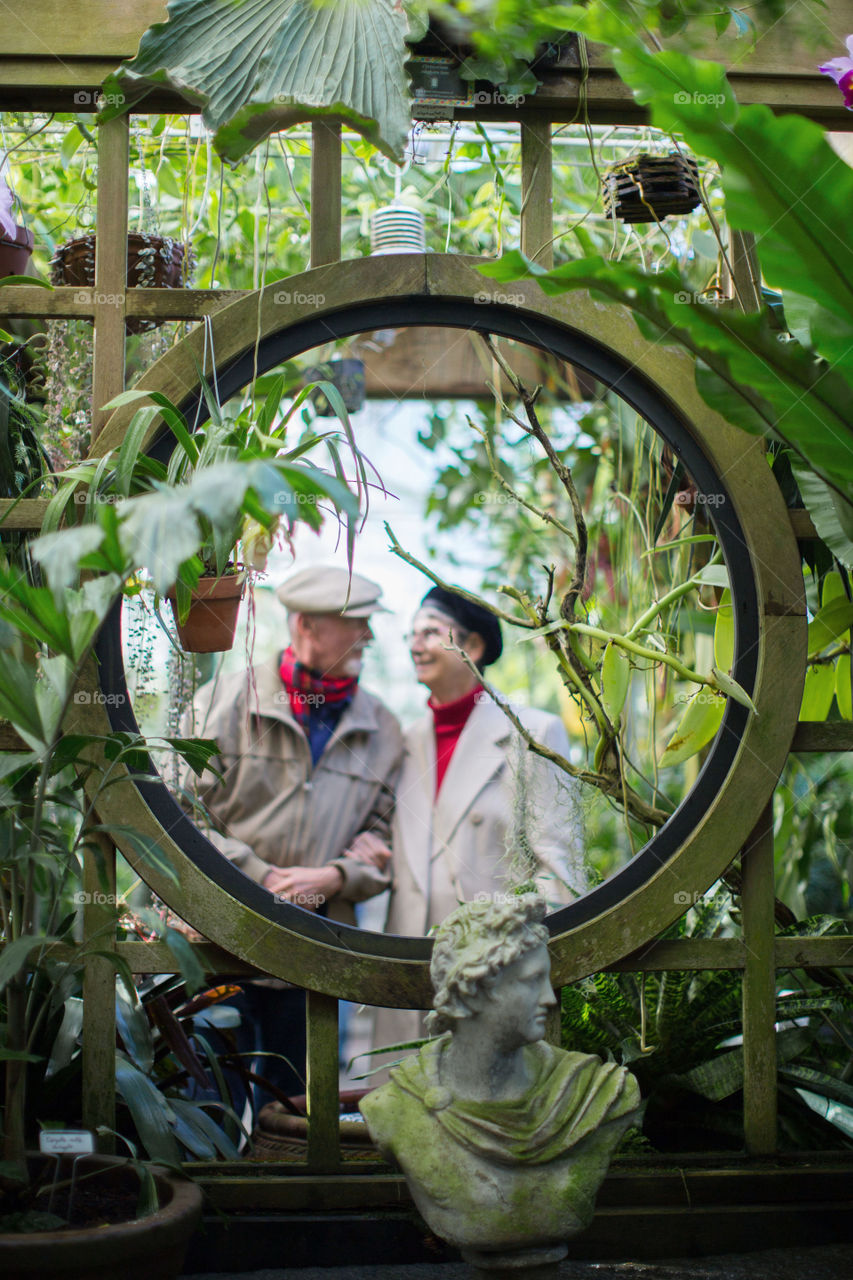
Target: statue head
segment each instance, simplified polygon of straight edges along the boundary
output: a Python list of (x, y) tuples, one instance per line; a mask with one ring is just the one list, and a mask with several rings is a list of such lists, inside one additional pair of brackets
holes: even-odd
[(547, 910), (545, 901), (537, 893), (504, 895), (464, 904), (445, 919), (435, 932), (430, 974), (435, 993), (433, 1011), (427, 1018), (427, 1028), (432, 1036), (452, 1029), (457, 1022), (474, 1014), (472, 1004), (481, 993), (490, 989), (496, 984), (507, 967), (530, 951), (547, 946), (549, 933), (542, 923)]

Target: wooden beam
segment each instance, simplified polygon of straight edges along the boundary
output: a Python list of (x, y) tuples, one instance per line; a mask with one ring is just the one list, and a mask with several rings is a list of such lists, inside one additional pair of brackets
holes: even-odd
[[(92, 1130), (102, 1126), (115, 1130), (115, 1105), (116, 971), (111, 962), (101, 956), (87, 955), (83, 967), (82, 1090), (82, 1116), (84, 1125)], [(88, 847), (84, 854), (83, 885), (86, 898), (83, 908), (84, 941), (102, 951), (109, 951), (115, 947), (116, 900), (115, 849), (105, 837), (98, 835), (100, 858)], [(99, 1143), (99, 1150), (112, 1153), (115, 1145), (112, 1136), (105, 1136)]]
[(127, 286), (128, 171), (129, 155), (129, 116), (123, 116), (110, 121), (99, 129), (98, 152), (97, 217), (94, 306), (93, 390), (92, 399), (92, 442), (96, 439), (108, 416), (101, 407), (124, 389), (125, 357), (125, 297)]
[(338, 1007), (338, 999), (308, 990), (306, 1006), (307, 1032), (307, 1062), (308, 1168), (314, 1173), (331, 1173), (338, 1169), (340, 1163)]
[(310, 264), (312, 268), (340, 261), (341, 253), (341, 123), (319, 121), (312, 124), (310, 239)]
[(746, 1151), (753, 1155), (769, 1154), (775, 1150), (777, 1139), (777, 1077), (775, 1022), (776, 977), (774, 968), (775, 952), (773, 828), (772, 803), (767, 805), (742, 853), (743, 882), (741, 899), (744, 943), (746, 951), (743, 987), (744, 1115)]
[(6, 530), (33, 532), (41, 529), (46, 511), (49, 503), (49, 499), (0, 499), (0, 526)]
[(800, 721), (796, 728), (791, 747), (791, 753), (834, 752), (844, 752), (853, 750), (853, 723), (849, 721), (830, 722), (814, 721)]
[(546, 269), (553, 268), (553, 165), (550, 120), (521, 123), (521, 248), (523, 253)]

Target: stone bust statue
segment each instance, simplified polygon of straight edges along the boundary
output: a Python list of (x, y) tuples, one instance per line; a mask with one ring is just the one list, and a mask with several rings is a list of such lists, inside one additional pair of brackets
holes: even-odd
[(437, 930), (430, 972), (436, 996), (427, 1024), (433, 1039), (391, 1072), (391, 1081), (365, 1096), (360, 1105), (371, 1135), (384, 1156), (401, 1166), (419, 1211), (436, 1234), (462, 1249), (463, 1256), (480, 1270), (544, 1276), (566, 1252), (565, 1241), (590, 1223), (597, 1191), (624, 1131), (638, 1119), (641, 1095), (629, 1071), (590, 1055), (562, 1051), (543, 1042), (548, 1009), (553, 1006), (544, 901), (535, 893), (467, 903), (451, 914)]

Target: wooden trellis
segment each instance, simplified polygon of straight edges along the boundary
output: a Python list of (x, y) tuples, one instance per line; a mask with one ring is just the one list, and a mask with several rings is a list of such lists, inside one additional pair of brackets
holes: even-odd
[[(762, 717), (747, 728), (753, 765), (744, 755), (726, 778), (725, 804), (710, 812), (708, 838), (691, 835), (668, 880), (643, 885), (621, 905), (555, 937), (552, 948), (558, 985), (595, 971), (743, 970), (744, 1075), (745, 1148), (756, 1156), (776, 1149), (775, 987), (777, 969), (853, 968), (853, 937), (776, 938), (771, 793), (787, 753), (853, 750), (851, 724), (796, 724), (805, 664), (805, 609), (796, 540), (815, 535), (804, 512), (785, 513), (777, 494), (756, 492), (749, 462), (731, 481), (741, 508), (753, 502), (746, 531), (751, 555), (774, 555), (774, 584), (760, 581)], [(401, 1180), (380, 1171), (344, 1178), (338, 1139), (337, 998), (419, 1005), (427, 1002), (425, 943), (392, 961), (365, 950), (350, 960), (293, 925), (279, 926), (267, 951), (256, 945), (257, 914), (235, 899), (229, 920), (220, 921), (224, 893), (176, 848), (136, 795), (133, 822), (154, 832), (181, 866), (181, 889), (177, 893), (138, 867), (167, 902), (215, 941), (192, 944), (209, 976), (257, 973), (247, 958), (249, 935), (262, 971), (278, 971), (308, 988), (308, 1102), (310, 1114), (307, 1161), (297, 1177), (247, 1171), (243, 1165), (207, 1180), (216, 1205), (224, 1209), (371, 1208), (399, 1200)], [(213, 320), (217, 358), (226, 363), (258, 337), (297, 327), (307, 318), (297, 305), (274, 312), (267, 297), (243, 291), (127, 289), (128, 120), (118, 118), (99, 131), (96, 278), (89, 302), (74, 288), (6, 290), (0, 298), (6, 316), (91, 319), (94, 323), (93, 447), (98, 453), (118, 443), (131, 414), (118, 410), (108, 422), (100, 407), (124, 389), (125, 318)], [(468, 261), (436, 255), (340, 263), (341, 147), (339, 127), (325, 124), (313, 126), (310, 268), (293, 293), (313, 293), (324, 279), (328, 314), (368, 300), (463, 298), (484, 284)], [(578, 80), (569, 73), (515, 118), (521, 117), (522, 191), (521, 242), (524, 251), (547, 267), (553, 259), (551, 123), (571, 118), (578, 105)], [(84, 983), (84, 1122), (114, 1127), (114, 969), (105, 960), (87, 958)], [(30, 48), (27, 64), (13, 32), (8, 57), (0, 58), (0, 98), (39, 109), (62, 105), (80, 82), (96, 83), (129, 49), (127, 35), (118, 33), (105, 61), (65, 53), (61, 70)], [(599, 344), (631, 357), (648, 356), (644, 370), (652, 383), (672, 394), (707, 446), (719, 422), (697, 398), (688, 362), (652, 354), (624, 320), (602, 318), (576, 296), (570, 323)], [(673, 892), (702, 893), (740, 851), (743, 865), (742, 938), (654, 940), (673, 917)], [(740, 98), (768, 100), (780, 110), (795, 108), (835, 127), (850, 127), (833, 85), (759, 70), (741, 75)], [(140, 381), (180, 400), (197, 381), (191, 354), (200, 337), (191, 335)], [(587, 91), (591, 119), (627, 121), (638, 118), (620, 83), (603, 71)], [(164, 943), (118, 942), (110, 944), (136, 974), (173, 972), (174, 961)], [(568, 308), (525, 287), (527, 314), (567, 326)], [(36, 531), (46, 504), (23, 500), (9, 515), (6, 527)], [(81, 726), (100, 733), (110, 728), (103, 700), (76, 708)], [(93, 891), (83, 916), (86, 935), (116, 920)], [(137, 5), (135, 27), (160, 17), (159, 4)], [(736, 242), (735, 271), (747, 271), (750, 245)], [(87, 11), (114, 7), (66, 4), (41, 8)], [(720, 457), (736, 434), (719, 427)], [(92, 858), (85, 867), (90, 889), (99, 887)], [(13, 736), (0, 733), (0, 749), (17, 749)], [(99, 677), (94, 669), (86, 677), (93, 689)], [(111, 803), (126, 804), (116, 786)], [(186, 110), (168, 101), (157, 109)], [(114, 849), (106, 856), (115, 877)]]

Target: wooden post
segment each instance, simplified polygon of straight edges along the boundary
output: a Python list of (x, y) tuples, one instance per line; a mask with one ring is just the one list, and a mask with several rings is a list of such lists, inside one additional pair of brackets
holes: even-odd
[(775, 1023), (776, 1000), (773, 831), (772, 801), (765, 809), (742, 853), (742, 909), (745, 962), (743, 983), (744, 1119), (746, 1149), (751, 1154), (767, 1154), (775, 1151), (777, 1139), (777, 1073)]
[(341, 124), (321, 121), (312, 123), (311, 207), (310, 216), (310, 264), (311, 268), (341, 261)]
[(307, 1048), (308, 1167), (311, 1173), (328, 1173), (338, 1169), (340, 1162), (338, 1037), (338, 1002), (336, 998), (308, 990), (306, 994)]
[(98, 159), (96, 256), (95, 271), (92, 440), (96, 439), (108, 415), (103, 413), (102, 406), (124, 389), (125, 361), (125, 299), (127, 283), (128, 171), (129, 157), (129, 117), (125, 115), (110, 121), (99, 128)]
[[(94, 1129), (101, 1125), (115, 1130), (115, 990), (116, 970), (108, 960), (98, 956), (87, 956), (84, 961), (83, 986), (82, 1073), (82, 1118), (85, 1126)], [(84, 855), (83, 885), (86, 896), (83, 909), (84, 942), (102, 951), (115, 949), (116, 894), (115, 849), (109, 839), (99, 837), (102, 864), (106, 872), (104, 880), (99, 874), (97, 856), (88, 848)], [(113, 1137), (105, 1137), (99, 1141), (99, 1149), (107, 1153), (115, 1150)]]
[(763, 304), (760, 288), (760, 270), (757, 257), (755, 235), (750, 232), (730, 230), (729, 247), (729, 259), (732, 270), (732, 285), (737, 302), (748, 312), (760, 310)]
[(546, 268), (553, 267), (553, 199), (551, 125), (549, 121), (521, 124), (521, 249), (524, 254)]

